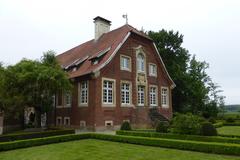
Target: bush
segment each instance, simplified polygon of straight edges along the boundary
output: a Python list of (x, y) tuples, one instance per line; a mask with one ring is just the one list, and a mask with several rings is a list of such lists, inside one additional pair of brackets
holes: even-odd
[(226, 119), (226, 122), (231, 123), (235, 122), (234, 118), (230, 117)]
[(126, 121), (122, 123), (120, 130), (131, 130), (131, 127), (129, 122)]
[[(96, 139), (111, 141), (128, 143), (132, 144), (136, 144), (150, 146), (162, 147), (178, 149), (195, 151), (211, 153), (223, 154), (236, 155), (240, 155), (240, 145), (232, 144), (217, 143), (211, 142), (201, 142), (191, 141), (179, 140), (167, 139), (155, 138), (127, 136), (113, 135), (96, 134), (92, 133), (90, 137)], [(123, 132), (128, 132), (126, 131), (120, 131)]]
[(213, 124), (209, 122), (204, 122), (203, 124), (202, 122), (201, 131), (201, 135), (206, 136), (217, 136), (217, 131)]
[(26, 139), (38, 138), (54, 136), (60, 135), (71, 134), (75, 133), (75, 130), (71, 129), (66, 129), (64, 130), (54, 130), (38, 132), (24, 133), (19, 133), (7, 135), (4, 135), (0, 136), (0, 142), (3, 142), (12, 141)]
[(168, 131), (169, 126), (168, 122), (158, 122), (157, 126), (156, 127), (156, 132), (165, 133), (169, 132)]
[(187, 140), (195, 141), (206, 142), (210, 142), (227, 143), (233, 143), (240, 144), (240, 135), (239, 138), (221, 137), (215, 137), (211, 136), (211, 137), (206, 136), (192, 135), (183, 135), (177, 134), (165, 133), (147, 132), (128, 131), (116, 131), (116, 134), (119, 135), (135, 136), (146, 137), (162, 138), (167, 139)]
[(223, 122), (218, 122), (214, 124), (213, 124), (215, 128), (219, 128), (223, 126)]
[(171, 130), (172, 133), (183, 134), (198, 135), (200, 134), (201, 124), (202, 119), (198, 116), (194, 115), (190, 113), (186, 114), (178, 114), (172, 119)]
[(215, 118), (211, 117), (211, 119), (210, 117), (208, 121), (213, 124), (217, 122), (216, 121)]

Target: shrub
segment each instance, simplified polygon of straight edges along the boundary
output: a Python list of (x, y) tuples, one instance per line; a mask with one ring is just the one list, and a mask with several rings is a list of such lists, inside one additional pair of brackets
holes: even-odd
[(210, 117), (208, 121), (212, 123), (212, 124), (216, 123), (216, 122), (215, 118), (211, 117), (211, 119)]
[(129, 122), (126, 121), (122, 123), (120, 130), (131, 130), (131, 127)]
[(215, 128), (219, 128), (223, 126), (223, 122), (218, 122), (214, 124), (213, 124)]
[(168, 122), (158, 122), (157, 126), (156, 127), (156, 132), (165, 133), (167, 133), (168, 132), (169, 124)]
[(7, 135), (4, 135), (0, 136), (0, 142), (3, 142), (12, 141), (26, 139), (38, 138), (54, 136), (58, 135), (62, 135), (75, 133), (75, 130), (71, 129), (66, 129), (64, 130), (54, 130), (38, 132), (26, 133), (19, 133)]
[(202, 119), (198, 116), (194, 115), (190, 113), (186, 114), (178, 114), (172, 119), (171, 130), (172, 133), (182, 134), (199, 135), (200, 133), (201, 123)]
[(213, 124), (209, 122), (204, 122), (203, 124), (202, 122), (201, 130), (201, 134), (205, 136), (217, 136), (217, 131)]
[(208, 142), (212, 142), (229, 143), (233, 143), (240, 144), (240, 135), (237, 139), (237, 137), (233, 138), (227, 137), (222, 137), (216, 136), (218, 137), (210, 136), (212, 137), (207, 136), (191, 135), (182, 135), (178, 134), (164, 133), (148, 132), (130, 131), (119, 131), (121, 130), (115, 132), (117, 133), (115, 134), (120, 135), (134, 136), (147, 137), (162, 138), (166, 139), (170, 139), (187, 140), (195, 141)]
[(231, 123), (235, 122), (234, 118), (230, 117), (226, 119), (226, 122)]

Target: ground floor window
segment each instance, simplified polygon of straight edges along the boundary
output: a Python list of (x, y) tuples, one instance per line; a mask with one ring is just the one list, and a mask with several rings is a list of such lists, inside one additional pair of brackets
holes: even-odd
[(161, 90), (161, 99), (162, 107), (168, 107), (169, 105), (169, 92), (167, 87), (162, 87)]
[(56, 125), (62, 125), (62, 117), (57, 117), (56, 120)]
[(121, 84), (121, 104), (124, 105), (130, 105), (131, 92), (130, 88), (131, 89), (130, 83), (125, 83), (125, 82)]
[(155, 86), (150, 86), (149, 93), (150, 102), (150, 106), (157, 106), (157, 96), (158, 98), (157, 93), (157, 87)]
[(144, 106), (145, 96), (145, 86), (138, 86), (138, 105), (140, 106)]
[(70, 117), (64, 117), (64, 125), (69, 126), (70, 124)]

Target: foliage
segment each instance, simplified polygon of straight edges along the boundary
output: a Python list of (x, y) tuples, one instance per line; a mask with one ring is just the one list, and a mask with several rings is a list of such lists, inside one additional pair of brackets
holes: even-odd
[(240, 160), (240, 157), (232, 156), (221, 155), (202, 153), (199, 152), (185, 151), (173, 149), (168, 149), (159, 147), (155, 147), (139, 145), (129, 144), (118, 142), (103, 141), (99, 140), (89, 139), (84, 139), (86, 140), (73, 141), (47, 145), (43, 146), (20, 149), (10, 151), (6, 152), (1, 152), (0, 155), (1, 159), (7, 160), (11, 160), (15, 159), (20, 160), (64, 160), (97, 160), (101, 159), (108, 160), (138, 160), (142, 159), (153, 160), (187, 160), (204, 160), (202, 159), (211, 160)]
[(226, 122), (231, 123), (236, 121), (231, 117), (230, 117), (226, 119)]
[(183, 140), (165, 139), (158, 138), (138, 137), (130, 136), (112, 135), (102, 134), (90, 133), (87, 133), (83, 134), (72, 134), (68, 135), (58, 136), (43, 138), (38, 138), (34, 139), (9, 142), (0, 143), (0, 151), (13, 150), (11, 149), (23, 148), (42, 145), (54, 143), (64, 142), (76, 140), (87, 139), (89, 138), (116, 142), (121, 142), (126, 143), (143, 145), (147, 146), (164, 147), (178, 149), (182, 149), (187, 150), (204, 152), (211, 153), (215, 153), (233, 155), (240, 155), (240, 147), (239, 145), (223, 143), (207, 142), (187, 141)]
[(131, 130), (131, 126), (129, 122), (126, 121), (122, 123), (120, 130)]
[(157, 49), (161, 56), (171, 77), (175, 83), (177, 87), (172, 91), (173, 99), (173, 111), (178, 112), (185, 113), (190, 112), (194, 114), (202, 114), (214, 117), (217, 115), (218, 109), (217, 107), (222, 108), (224, 105), (224, 96), (218, 95), (221, 91), (216, 83), (214, 83), (206, 72), (209, 66), (206, 62), (202, 62), (197, 60), (195, 55), (191, 56), (188, 51), (188, 50), (182, 47), (183, 39), (183, 35), (179, 34), (179, 32), (169, 31), (163, 29), (158, 32), (149, 31), (148, 34), (153, 40), (155, 42)]
[(203, 122), (201, 128), (201, 134), (204, 136), (217, 136), (217, 131), (213, 124), (209, 122)]
[(240, 126), (224, 126), (220, 128), (217, 128), (218, 134), (218, 135), (226, 137), (236, 137), (240, 138)]
[(182, 134), (199, 135), (200, 133), (201, 123), (203, 120), (198, 116), (194, 115), (190, 113), (186, 114), (179, 114), (179, 113), (172, 119), (171, 126), (171, 132), (173, 133)]
[(16, 114), (21, 113), (25, 107), (35, 107), (36, 115), (38, 119), (38, 126), (40, 123), (39, 118), (40, 114), (42, 114), (51, 110), (53, 106), (53, 96), (57, 91), (62, 90), (71, 90), (71, 84), (68, 78), (66, 73), (62, 70), (56, 59), (53, 51), (49, 51), (44, 54), (41, 60), (30, 60), (24, 59), (17, 64), (8, 66), (4, 68), (2, 66), (0, 69), (0, 75), (1, 79), (0, 84), (0, 108), (6, 112), (4, 113), (20, 116)]
[(75, 133), (75, 130), (71, 129), (66, 129), (62, 130), (62, 129), (60, 130), (54, 130), (38, 132), (24, 133), (20, 133), (5, 135), (0, 136), (0, 142), (13, 141), (27, 139), (38, 138), (54, 136), (67, 134), (71, 134)]
[(233, 143), (240, 144), (240, 138), (236, 138), (222, 137), (217, 136), (215, 137), (211, 136), (207, 136), (191, 135), (182, 135), (178, 134), (164, 133), (151, 132), (129, 131), (116, 131), (116, 134), (119, 135), (136, 136), (145, 137), (160, 138), (169, 139), (186, 140), (194, 141), (207, 142), (211, 142), (228, 143)]
[(211, 117), (207, 120), (213, 124), (217, 122), (216, 121), (215, 118)]
[(167, 122), (162, 122), (162, 121), (158, 123), (156, 127), (156, 132), (165, 133), (167, 133), (169, 128), (169, 123)]
[(218, 122), (214, 124), (213, 124), (215, 128), (219, 128), (223, 126), (223, 122)]

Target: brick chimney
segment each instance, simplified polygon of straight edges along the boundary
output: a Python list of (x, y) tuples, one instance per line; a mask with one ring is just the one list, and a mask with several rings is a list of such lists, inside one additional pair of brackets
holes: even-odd
[(101, 38), (101, 35), (110, 31), (111, 21), (110, 21), (99, 16), (96, 17), (92, 20), (94, 20), (95, 28), (95, 40), (97, 40), (100, 36)]

